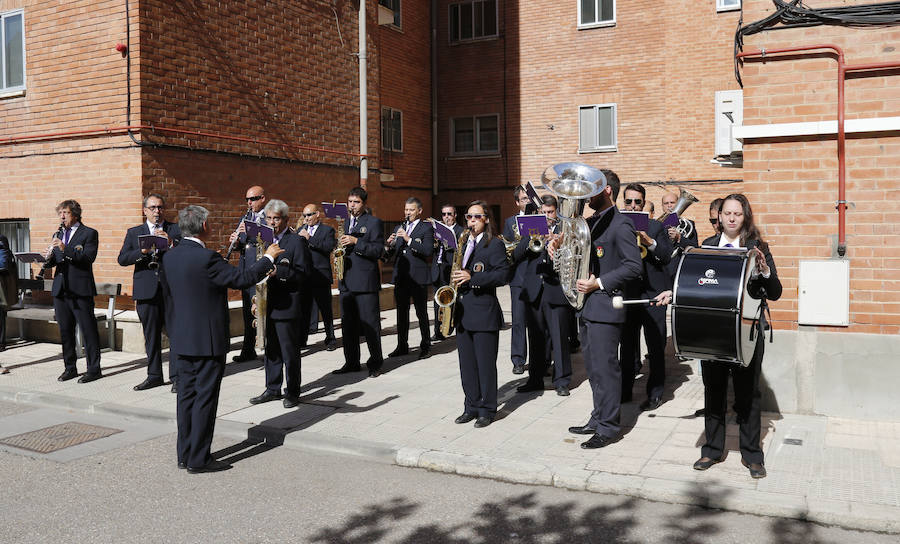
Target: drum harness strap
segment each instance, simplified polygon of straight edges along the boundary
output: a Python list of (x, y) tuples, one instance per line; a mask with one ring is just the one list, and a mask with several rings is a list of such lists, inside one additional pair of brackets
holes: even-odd
[(765, 332), (763, 328), (763, 322), (768, 327), (770, 335), (769, 343), (773, 343), (773, 328), (771, 324), (771, 316), (766, 296), (765, 290), (762, 289), (759, 308), (754, 316), (751, 328), (749, 341), (755, 341), (755, 335), (757, 331), (764, 337)]

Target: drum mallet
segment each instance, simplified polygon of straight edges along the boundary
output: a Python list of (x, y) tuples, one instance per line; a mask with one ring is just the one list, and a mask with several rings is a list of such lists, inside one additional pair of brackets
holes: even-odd
[(621, 296), (612, 296), (612, 306), (616, 309), (622, 309), (625, 305), (638, 304), (647, 304), (651, 305), (655, 303), (655, 299), (642, 299), (626, 300)]

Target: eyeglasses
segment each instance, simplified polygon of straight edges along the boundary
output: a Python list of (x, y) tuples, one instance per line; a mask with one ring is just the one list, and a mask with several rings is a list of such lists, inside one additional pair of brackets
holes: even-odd
[(319, 212), (313, 212), (311, 213), (303, 213), (303, 216), (306, 217), (310, 217), (314, 216)]
[(631, 205), (633, 203), (637, 205), (641, 205), (644, 201), (641, 199), (626, 199), (628, 198), (624, 199), (624, 203), (627, 205)]
[(264, 198), (264, 195), (257, 195), (255, 196), (247, 197), (246, 200), (251, 202), (255, 202), (260, 200)]
[(483, 219), (487, 216), (484, 214), (466, 214), (465, 217), (467, 220), (476, 219)]
[(715, 225), (719, 222), (717, 218), (710, 218), (709, 220), (711, 224), (711, 225)]
[(164, 206), (160, 205), (155, 205), (151, 206), (146, 206), (146, 209), (153, 210), (163, 210), (164, 208)]
[(455, 212), (442, 212), (442, 216), (451, 216), (455, 215)]

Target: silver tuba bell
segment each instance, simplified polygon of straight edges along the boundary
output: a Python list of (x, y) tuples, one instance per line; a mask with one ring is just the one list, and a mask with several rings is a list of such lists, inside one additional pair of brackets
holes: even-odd
[(605, 175), (598, 169), (580, 163), (569, 162), (553, 165), (544, 171), (541, 178), (544, 187), (558, 198), (558, 218), (560, 222), (560, 245), (554, 256), (553, 266), (559, 277), (561, 286), (569, 303), (578, 310), (583, 306), (585, 295), (577, 291), (576, 280), (589, 278), (590, 272), (590, 260), (592, 245), (590, 229), (582, 215), (585, 206), (591, 198), (605, 189), (607, 182)]

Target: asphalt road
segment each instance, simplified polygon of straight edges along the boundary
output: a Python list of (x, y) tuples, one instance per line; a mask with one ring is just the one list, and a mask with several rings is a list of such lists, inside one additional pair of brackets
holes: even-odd
[[(0, 543), (76, 542), (81, 543), (160, 542), (167, 544), (208, 542), (405, 543), (563, 543), (600, 542), (635, 543), (659, 542), (714, 543), (895, 543), (896, 536), (851, 531), (799, 522), (545, 487), (524, 486), (397, 467), (349, 457), (321, 455), (282, 447), (270, 449), (218, 439), (213, 448), (234, 464), (234, 469), (218, 474), (191, 475), (175, 468), (174, 433), (62, 463), (0, 451)], [(0, 403), (0, 417), (29, 417), (21, 407)], [(77, 419), (90, 424), (90, 416), (79, 414)], [(72, 419), (72, 414), (60, 413), (60, 421)]]

